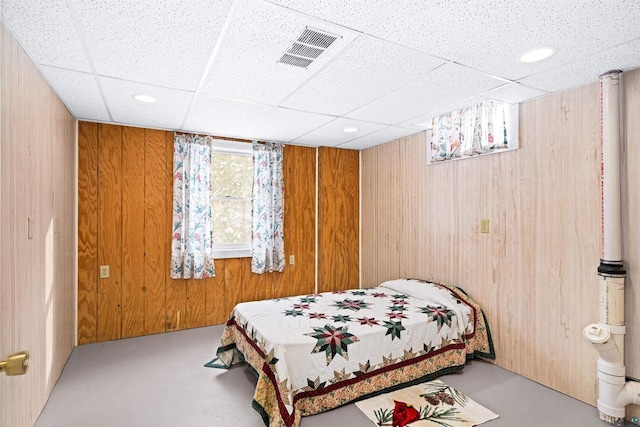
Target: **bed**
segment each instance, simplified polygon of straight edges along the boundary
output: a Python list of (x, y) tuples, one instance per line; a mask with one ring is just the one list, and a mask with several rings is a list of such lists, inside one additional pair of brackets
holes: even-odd
[(358, 289), (237, 304), (227, 321), (215, 359), (206, 366), (225, 368), (243, 362), (258, 378), (252, 406), (262, 417), (266, 426), (298, 426), (302, 417), (312, 415), (355, 401), (424, 381), (462, 369), (469, 358), (477, 357), (494, 360), (495, 354), (488, 326), (481, 308), (459, 288), (442, 283), (413, 279), (399, 279), (385, 282), (372, 289)]

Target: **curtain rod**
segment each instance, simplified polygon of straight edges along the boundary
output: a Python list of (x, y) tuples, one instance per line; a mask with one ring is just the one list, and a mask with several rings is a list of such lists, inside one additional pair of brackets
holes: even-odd
[(281, 142), (271, 141), (249, 140), (250, 139), (237, 138), (225, 137), (206, 134), (195, 133), (179, 131), (174, 131), (174, 135), (178, 134), (185, 135), (191, 135), (203, 137), (208, 137), (221, 140), (236, 142), (242, 142), (253, 143), (254, 141), (261, 144), (271, 143), (280, 144), (284, 146), (287, 145)]
[(254, 140), (250, 140), (241, 138), (235, 138), (225, 137), (207, 134), (194, 133), (188, 132), (178, 131), (174, 131), (174, 134), (191, 135), (203, 137), (209, 137), (217, 139), (232, 141), (241, 142), (249, 142), (250, 144)]

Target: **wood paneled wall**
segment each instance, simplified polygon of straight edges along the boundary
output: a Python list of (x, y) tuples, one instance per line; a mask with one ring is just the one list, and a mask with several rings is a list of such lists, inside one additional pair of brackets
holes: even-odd
[[(235, 304), (245, 301), (313, 293), (315, 289), (316, 259), (316, 148), (289, 145), (285, 147), (284, 162), (285, 186), (285, 256), (295, 255), (295, 264), (287, 265), (284, 273), (257, 275), (250, 272), (250, 258), (215, 260), (216, 278), (201, 280), (174, 280), (169, 277), (172, 207), (173, 132), (80, 122), (79, 126), (78, 325), (78, 340), (80, 344), (224, 323)], [(327, 211), (320, 227), (330, 227), (334, 234), (351, 233), (335, 237), (352, 259), (355, 247), (356, 266), (340, 264), (341, 258), (329, 258), (322, 266), (338, 275), (331, 282), (333, 287), (353, 276), (358, 277), (357, 252), (357, 211), (348, 217), (356, 217), (355, 229), (343, 230), (335, 225), (343, 222), (342, 212)], [(333, 167), (344, 162), (347, 178), (339, 195), (347, 201), (336, 200), (336, 207), (351, 210), (354, 202), (357, 209), (358, 189), (357, 151), (333, 150), (329, 159)], [(110, 265), (110, 279), (98, 279), (100, 265)], [(341, 250), (332, 244), (331, 250)]]
[[(363, 287), (371, 287), (385, 280), (401, 277), (416, 277), (446, 281), (460, 286), (483, 306), (489, 320), (496, 346), (496, 364), (591, 404), (596, 402), (596, 353), (581, 335), (585, 325), (598, 321), (598, 281), (596, 273), (600, 258), (599, 125), (599, 85), (595, 83), (526, 102), (520, 105), (520, 150), (430, 166), (426, 166), (426, 137), (424, 132), (362, 151), (362, 257)], [(639, 298), (634, 286), (640, 276), (640, 224), (640, 180), (638, 175), (640, 128), (635, 118), (640, 114), (640, 72), (634, 71), (624, 75), (626, 134), (624, 173), (624, 240), (627, 271), (627, 366), (629, 375), (640, 377), (640, 326), (636, 314)], [(490, 234), (480, 234), (481, 218), (490, 219)]]
[(359, 151), (332, 148), (320, 147), (318, 151), (319, 165), (318, 179), (319, 183), (318, 201), (319, 229), (318, 237), (319, 241), (318, 266), (318, 292), (359, 288)]
[(10, 377), (0, 374), (0, 426), (32, 427), (38, 417), (74, 346), (75, 292), (75, 142), (76, 122), (10, 33), (0, 22), (1, 115), (0, 154), (0, 327), (0, 359), (14, 352), (24, 350), (31, 352), (27, 375)]

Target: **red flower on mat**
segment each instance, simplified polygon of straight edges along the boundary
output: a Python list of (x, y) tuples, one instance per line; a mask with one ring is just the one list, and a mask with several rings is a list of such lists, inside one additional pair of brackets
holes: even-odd
[(394, 399), (395, 406), (393, 411), (392, 424), (393, 427), (404, 427), (409, 424), (420, 419), (420, 413), (410, 404), (403, 402), (395, 401)]

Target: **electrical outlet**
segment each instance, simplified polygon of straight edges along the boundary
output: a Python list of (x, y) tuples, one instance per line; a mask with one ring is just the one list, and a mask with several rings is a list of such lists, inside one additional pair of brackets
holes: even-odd
[(489, 219), (481, 219), (480, 224), (480, 232), (483, 233), (489, 233), (490, 231), (490, 226)]
[(290, 255), (289, 258), (289, 263), (290, 265), (294, 265), (295, 263), (295, 255)]
[(101, 279), (109, 278), (110, 274), (110, 269), (109, 265), (104, 265), (99, 267), (99, 275)]

